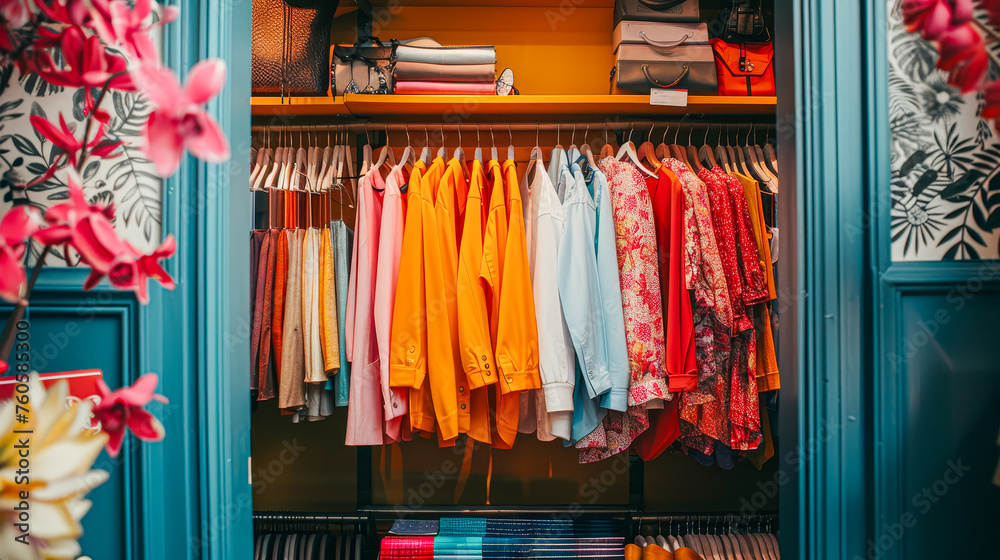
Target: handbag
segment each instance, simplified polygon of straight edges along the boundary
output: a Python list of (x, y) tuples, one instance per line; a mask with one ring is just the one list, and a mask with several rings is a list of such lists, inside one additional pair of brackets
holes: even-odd
[(635, 21), (659, 21), (682, 22), (700, 22), (699, 0), (615, 0), (614, 25), (617, 26), (622, 20)]
[(711, 46), (707, 44), (699, 45), (680, 45), (666, 52), (645, 44), (622, 43), (618, 48), (616, 68), (612, 72), (613, 86), (612, 93), (616, 93), (616, 89), (648, 94), (651, 89), (658, 88), (686, 89), (692, 95), (718, 95), (716, 70)]
[(387, 94), (393, 92), (392, 74), (395, 63), (395, 50), (399, 42), (394, 40), (385, 43), (376, 38), (371, 38), (368, 42), (351, 45), (335, 45), (332, 50), (330, 74), (331, 84), (330, 91), (331, 95), (338, 96), (350, 93)]
[(773, 71), (773, 43), (751, 43), (745, 42), (734, 44), (718, 38), (711, 40), (716, 62), (719, 95), (740, 96), (776, 96), (776, 89)]
[(725, 22), (725, 27), (721, 39), (731, 43), (747, 42), (754, 43), (771, 42), (770, 34), (765, 24), (761, 0), (757, 0), (755, 8), (752, 4), (754, 0), (733, 0), (731, 9), (727, 13), (723, 12), (720, 16)]
[(253, 94), (310, 95), (325, 95), (329, 88), (329, 58), (330, 30), (339, 0), (252, 0), (252, 90)]

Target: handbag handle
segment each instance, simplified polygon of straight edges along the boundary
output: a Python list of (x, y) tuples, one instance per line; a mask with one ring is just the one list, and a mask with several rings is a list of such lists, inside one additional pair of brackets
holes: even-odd
[(685, 34), (682, 38), (676, 41), (656, 41), (649, 38), (644, 31), (639, 31), (638, 35), (642, 38), (644, 42), (652, 47), (662, 49), (670, 49), (678, 47), (685, 43), (689, 39), (693, 38), (694, 34), (690, 33)]
[(649, 65), (644, 63), (641, 67), (643, 73), (649, 82), (652, 84), (662, 88), (670, 88), (675, 86), (689, 73), (690, 69), (689, 65), (684, 65), (681, 73), (675, 80), (668, 84), (664, 84), (652, 77), (649, 71)]
[(639, 0), (640, 3), (654, 10), (665, 10), (673, 8), (684, 3), (687, 0)]

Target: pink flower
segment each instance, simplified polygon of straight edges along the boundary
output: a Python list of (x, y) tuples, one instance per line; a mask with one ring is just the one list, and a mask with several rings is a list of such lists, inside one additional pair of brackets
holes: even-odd
[(218, 94), (224, 86), (226, 75), (225, 63), (219, 59), (206, 59), (195, 64), (189, 72), (186, 85), (182, 87), (175, 74), (163, 66), (143, 65), (136, 72), (136, 83), (157, 107), (150, 115), (145, 133), (147, 155), (155, 164), (160, 175), (166, 177), (176, 172), (179, 167), (185, 145), (198, 159), (214, 163), (226, 162), (230, 155), (229, 143), (217, 121), (204, 109), (203, 105)]
[(110, 88), (125, 91), (131, 91), (135, 89), (127, 72), (127, 64), (124, 58), (107, 50), (99, 38), (94, 35), (87, 36), (81, 28), (73, 26), (65, 29), (59, 39), (60, 48), (64, 65), (57, 64), (49, 52), (42, 50), (33, 50), (32, 55), (28, 60), (32, 69), (48, 82), (54, 85), (76, 88), (87, 86), (98, 89), (108, 83)]
[[(43, 117), (36, 115), (30, 116), (30, 121), (38, 132), (65, 153), (57, 158), (47, 173), (31, 182), (36, 184), (51, 177), (64, 162), (63, 157), (72, 167), (76, 167), (79, 163), (84, 145), (83, 141), (76, 138), (75, 131), (70, 128), (60, 112), (59, 119), (59, 127)], [(101, 122), (101, 126), (95, 128), (96, 132), (94, 138), (87, 143), (88, 155), (102, 158), (113, 153), (122, 143), (103, 140), (103, 127), (110, 117), (106, 113), (98, 110), (94, 114), (94, 118)], [(89, 106), (87, 110), (93, 110)]]
[(139, 378), (133, 385), (111, 391), (103, 380), (98, 380), (100, 403), (93, 408), (94, 426), (100, 425), (101, 430), (109, 435), (107, 450), (110, 456), (115, 457), (120, 451), (127, 430), (131, 430), (135, 436), (144, 441), (161, 441), (166, 434), (160, 421), (144, 408), (153, 399), (167, 404), (167, 398), (154, 393), (159, 380), (156, 374), (150, 373)]
[(982, 37), (971, 23), (967, 23), (948, 32), (939, 39), (939, 45), (940, 57), (937, 64), (939, 69), (949, 72), (948, 83), (961, 89), (962, 93), (968, 93), (979, 88), (986, 76), (989, 66), (989, 57)]
[(935, 39), (950, 29), (953, 16), (952, 6), (945, 0), (904, 0), (901, 7), (904, 24), (909, 32), (920, 31), (923, 38), (930, 40)]
[(0, 296), (10, 302), (17, 302), (22, 296), (22, 290), (26, 281), (26, 275), (23, 263), (27, 240), (37, 232), (41, 225), (41, 219), (38, 211), (32, 207), (24, 206), (15, 206), (5, 213), (0, 222), (0, 280)]
[(92, 269), (83, 286), (87, 290), (94, 288), (106, 274), (115, 288), (135, 290), (140, 303), (148, 303), (148, 278), (158, 280), (166, 289), (174, 289), (175, 283), (159, 264), (160, 260), (171, 257), (177, 248), (172, 234), (150, 255), (144, 255), (127, 242), (119, 237), (110, 220), (114, 214), (113, 206), (88, 205), (76, 179), (71, 175), (67, 185), (70, 197), (69, 201), (50, 208), (44, 215), (50, 226), (37, 233), (35, 238), (47, 245), (67, 244), (79, 254), (82, 262)]
[(0, 16), (10, 29), (18, 29), (24, 26), (30, 21), (31, 13), (27, 5), (25, 0), (0, 0)]
[(1000, 27), (1000, 0), (982, 0), (980, 3), (982, 8), (986, 11), (989, 16), (989, 20), (992, 25), (996, 27)]
[(179, 11), (174, 7), (162, 8), (152, 0), (135, 0), (134, 5), (124, 0), (105, 0), (105, 9), (95, 10), (92, 26), (107, 44), (122, 47), (129, 56), (146, 63), (156, 63), (159, 59), (155, 45), (149, 32), (154, 25), (154, 13), (158, 20), (156, 24), (161, 26), (176, 19)]

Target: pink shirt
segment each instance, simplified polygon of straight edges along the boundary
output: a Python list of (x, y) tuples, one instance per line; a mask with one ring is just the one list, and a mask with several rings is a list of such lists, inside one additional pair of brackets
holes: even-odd
[(384, 187), (381, 176), (374, 170), (366, 174), (359, 182), (353, 256), (349, 286), (346, 325), (349, 357), (352, 361), (346, 439), (346, 445), (383, 445), (383, 431), (382, 394), (380, 384), (380, 362), (375, 330), (373, 299), (376, 282), (376, 263), (379, 246), (379, 232), (381, 220), (381, 202), (374, 189), (381, 191)]
[(387, 437), (396, 441), (400, 440), (401, 421), (404, 415), (408, 413), (408, 392), (406, 388), (399, 387), (389, 388), (389, 355), (392, 318), (402, 246), (403, 230), (403, 206), (400, 188), (405, 182), (401, 167), (398, 165), (393, 167), (386, 179), (383, 198), (376, 268), (377, 272), (374, 293), (374, 323), (380, 361), (380, 378)]

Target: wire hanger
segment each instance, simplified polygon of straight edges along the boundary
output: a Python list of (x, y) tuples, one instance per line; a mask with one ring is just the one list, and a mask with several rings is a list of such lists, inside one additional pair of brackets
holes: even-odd
[(424, 146), (421, 151), (420, 159), (426, 166), (431, 164), (431, 155), (432, 154), (430, 146), (428, 129), (426, 125), (424, 125), (425, 138), (425, 142)]
[(666, 136), (669, 130), (669, 123), (667, 123), (664, 129), (663, 135), (660, 144), (656, 148), (655, 153), (657, 160), (669, 159), (668, 158), (672, 157), (669, 146), (665, 141)]
[(718, 165), (713, 154), (713, 150), (708, 145), (708, 138), (710, 131), (710, 125), (706, 125), (705, 134), (703, 144), (699, 151), (699, 159), (704, 163), (706, 167), (714, 168)]
[(441, 132), (441, 145), (437, 153), (437, 157), (444, 159), (447, 157), (447, 150), (445, 145), (446, 143), (446, 137), (444, 128), (442, 123), (440, 128)]
[(696, 174), (704, 169), (699, 157), (697, 148), (694, 145), (692, 140), (694, 127), (694, 123), (691, 123), (689, 131), (689, 136), (687, 145), (685, 149), (688, 160), (692, 167), (692, 169)]
[[(508, 146), (507, 153), (507, 159), (513, 161), (515, 158), (515, 150), (513, 137), (510, 125), (507, 125), (510, 142)], [(497, 155), (495, 150), (493, 156)], [(537, 144), (537, 135), (536, 137), (536, 146)]]
[(655, 125), (651, 125), (650, 129), (647, 135), (647, 140), (640, 145), (637, 151), (640, 161), (644, 161), (656, 172), (658, 172), (661, 165), (656, 155), (654, 147), (651, 141), (651, 137)]
[[(474, 153), (474, 159), (481, 164), (483, 163), (483, 152), (481, 144), (481, 137), (480, 128), (477, 124), (476, 128), (477, 138), (477, 146)], [(492, 134), (492, 125), (491, 127), (491, 136)]]
[(591, 168), (596, 169), (597, 165), (594, 160), (592, 148), (588, 140), (589, 136), (589, 130), (590, 126), (589, 122), (585, 131), (584, 141), (580, 149), (581, 153), (586, 157), (587, 162)]

